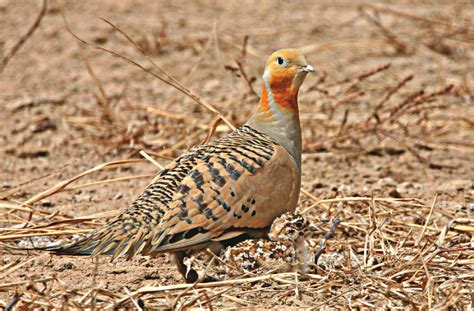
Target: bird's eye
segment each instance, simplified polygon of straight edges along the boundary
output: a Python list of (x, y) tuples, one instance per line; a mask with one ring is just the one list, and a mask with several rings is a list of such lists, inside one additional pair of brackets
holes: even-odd
[(285, 59), (279, 56), (276, 59), (277, 63), (281, 66), (283, 67), (286, 66), (287, 63)]
[(304, 226), (304, 222), (302, 220), (298, 220), (295, 224), (296, 228), (298, 229), (302, 229)]

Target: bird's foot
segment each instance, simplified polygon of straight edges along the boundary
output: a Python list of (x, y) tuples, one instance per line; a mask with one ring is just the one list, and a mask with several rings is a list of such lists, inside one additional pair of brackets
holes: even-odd
[(204, 283), (214, 282), (218, 280), (217, 279), (211, 276), (205, 275), (199, 275), (199, 274), (196, 270), (192, 269), (189, 269), (184, 277), (187, 283), (194, 283), (198, 281)]

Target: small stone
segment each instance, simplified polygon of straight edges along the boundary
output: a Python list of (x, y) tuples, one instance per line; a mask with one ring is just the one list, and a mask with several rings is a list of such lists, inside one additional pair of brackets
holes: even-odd
[(375, 148), (371, 150), (369, 150), (366, 154), (368, 155), (380, 157), (384, 156), (383, 155), (382, 148)]
[(104, 44), (108, 41), (107, 34), (98, 34), (100, 35), (96, 35), (94, 39), (93, 38), (94, 43), (99, 44)]
[(43, 200), (41, 203), (43, 207), (52, 207), (53, 205), (53, 203), (49, 200)]
[(406, 151), (404, 149), (396, 148), (387, 147), (385, 150), (385, 152), (389, 155), (396, 156), (404, 154)]
[(60, 271), (61, 272), (65, 270), (71, 270), (76, 268), (76, 266), (71, 262), (65, 262), (60, 265), (59, 266), (56, 270), (56, 271)]
[(395, 189), (393, 189), (389, 192), (389, 196), (395, 198), (402, 198), (401, 194)]
[(148, 272), (144, 275), (144, 279), (147, 280), (154, 280), (159, 279), (161, 278), (158, 271), (151, 271), (153, 272)]
[(316, 189), (320, 189), (328, 186), (323, 183), (318, 181), (319, 182), (315, 182), (311, 185), (311, 189), (313, 190)]
[(30, 149), (25, 149), (18, 152), (16, 154), (18, 157), (23, 159), (28, 158), (47, 157), (49, 156), (49, 151), (45, 149), (39, 148), (28, 148)]
[(120, 193), (118, 193), (114, 196), (114, 200), (119, 200), (123, 198), (123, 194), (119, 192)]
[(108, 274), (115, 275), (126, 274), (127, 272), (127, 270), (123, 269), (114, 269), (116, 270), (109, 271)]

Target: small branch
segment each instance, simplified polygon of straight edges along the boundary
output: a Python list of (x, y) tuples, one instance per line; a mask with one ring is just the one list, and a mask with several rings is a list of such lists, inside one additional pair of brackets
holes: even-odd
[(378, 12), (381, 12), (407, 18), (421, 22), (432, 24), (442, 25), (449, 28), (449, 29), (453, 29), (469, 33), (474, 33), (474, 29), (467, 26), (461, 25), (456, 25), (451, 22), (446, 22), (440, 19), (435, 20), (426, 18), (398, 10), (391, 8), (377, 5), (369, 4), (360, 5), (362, 8), (366, 7), (374, 10)]
[(139, 153), (146, 159), (160, 169), (160, 171), (164, 169), (164, 167), (155, 160), (143, 150), (142, 149)]
[(337, 217), (332, 220), (332, 223), (329, 230), (320, 241), (320, 247), (314, 256), (314, 265), (316, 266), (319, 259), (322, 254), (325, 250), (327, 246), (327, 241), (333, 237), (334, 237), (337, 228), (341, 221), (339, 217)]
[(240, 53), (235, 59), (235, 61), (243, 78), (244, 78), (250, 91), (254, 96), (258, 97), (258, 96), (257, 92), (253, 89), (253, 85), (251, 84), (255, 81), (251, 79), (250, 79), (246, 73), (244, 66), (244, 61), (246, 54), (246, 49), (248, 42), (248, 35), (245, 35), (243, 41), (242, 48)]
[(368, 121), (372, 118), (375, 118), (380, 123), (380, 119), (379, 112), (383, 107), (387, 101), (407, 83), (412, 80), (414, 76), (411, 74), (404, 78), (396, 85), (387, 92), (384, 97), (380, 100), (376, 106), (372, 115), (367, 121)]
[(139, 68), (159, 80), (183, 93), (197, 103), (214, 113), (220, 118), (234, 131), (235, 127), (226, 117), (212, 105), (184, 86), (177, 80), (162, 69), (150, 58), (145, 53), (140, 46), (125, 33), (112, 23), (104, 19), (103, 20), (125, 37), (128, 41), (132, 43), (135, 48), (152, 64), (154, 68), (158, 70), (163, 75), (163, 77), (133, 60), (125, 56), (92, 43), (85, 41), (72, 32), (65, 16), (63, 15), (66, 29), (73, 37), (82, 43), (104, 52), (106, 52), (127, 62)]
[(391, 63), (388, 63), (375, 68), (374, 68), (355, 76), (345, 78), (341, 80), (325, 85), (325, 87), (329, 87), (349, 82), (350, 81), (355, 80), (359, 82), (368, 78), (369, 77), (386, 70), (391, 67)]
[(422, 239), (425, 233), (426, 229), (428, 225), (431, 220), (432, 214), (438, 198), (439, 194), (437, 192), (433, 200), (428, 214), (426, 218), (425, 223), (420, 234), (417, 239), (415, 243), (416, 246), (419, 246)]
[(15, 309), (15, 305), (19, 302), (21, 297), (22, 297), (23, 293), (18, 293), (16, 290), (10, 302), (6, 305), (4, 310), (7, 311), (13, 310)]
[[(151, 63), (153, 67), (166, 77), (166, 79), (160, 76), (153, 73), (149, 70), (145, 69), (145, 72), (151, 74), (163, 82), (171, 86), (189, 97), (197, 103), (202, 106), (214, 113), (220, 118), (228, 125), (230, 129), (235, 130), (235, 128), (230, 121), (225, 118), (215, 107), (203, 99), (188, 88), (156, 64), (134, 40), (127, 34), (115, 25), (106, 19), (102, 18), (103, 21), (111, 26), (115, 30), (121, 34), (136, 48), (144, 58)], [(94, 44), (88, 43), (74, 35), (78, 39), (82, 42), (95, 47), (119, 57), (143, 69), (144, 67), (133, 61), (119, 54), (98, 46)], [(68, 31), (72, 33), (69, 29)]]
[(401, 54), (409, 54), (410, 50), (408, 45), (400, 40), (394, 33), (385, 27), (383, 25), (380, 21), (371, 15), (365, 10), (364, 6), (359, 6), (359, 10), (361, 14), (368, 22), (373, 24), (374, 25), (379, 28), (382, 33), (387, 39), (387, 41), (395, 47), (396, 52), (400, 53)]
[[(176, 309), (180, 299), (182, 297), (187, 293), (192, 290), (195, 289), (198, 284), (203, 282), (211, 266), (213, 265), (215, 258), (213, 257), (207, 266), (202, 274), (192, 285), (193, 286), (188, 287), (177, 296), (173, 305), (173, 309), (177, 310)], [(196, 297), (196, 300), (193, 300), (187, 304), (185, 304), (178, 309), (185, 309), (185, 308), (188, 304), (192, 305), (197, 299)]]
[(113, 113), (110, 107), (109, 99), (101, 82), (93, 70), (88, 59), (84, 53), (83, 48), (78, 42), (79, 53), (82, 60), (86, 68), (86, 69), (93, 81), (99, 91), (100, 97), (98, 101), (100, 105), (103, 110), (105, 118), (110, 122), (114, 119)]
[(41, 9), (36, 18), (34, 22), (30, 27), (25, 34), (23, 34), (17, 42), (13, 46), (4, 56), (0, 62), (0, 75), (10, 60), (23, 45), (27, 40), (36, 30), (39, 26), (46, 12), (47, 8), (47, 0), (43, 0)]
[(219, 124), (221, 120), (220, 118), (216, 118), (212, 123), (210, 127), (207, 135), (205, 139), (201, 142), (200, 141), (200, 145), (203, 145), (208, 144), (215, 132), (217, 127)]

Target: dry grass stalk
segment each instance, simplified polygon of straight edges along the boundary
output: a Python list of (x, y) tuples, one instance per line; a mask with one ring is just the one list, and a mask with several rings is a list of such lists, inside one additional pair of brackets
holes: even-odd
[(98, 101), (100, 103), (100, 107), (102, 108), (105, 119), (109, 122), (113, 122), (114, 118), (114, 115), (111, 109), (109, 100), (104, 88), (101, 82), (93, 70), (87, 58), (84, 53), (83, 47), (78, 43), (77, 46), (78, 46), (81, 58), (86, 68), (88, 73), (99, 91), (100, 97)]
[(47, 8), (47, 0), (43, 0), (42, 5), (40, 11), (35, 19), (33, 23), (28, 29), (10, 49), (7, 53), (6, 52), (0, 61), (0, 75), (4, 69), (16, 53), (36, 30), (39, 26), (46, 12)]
[(388, 42), (395, 47), (395, 51), (399, 54), (404, 54), (404, 55), (412, 53), (412, 49), (405, 43), (401, 40), (390, 30), (385, 27), (378, 18), (371, 15), (366, 11), (364, 6), (360, 6), (359, 9), (360, 14), (370, 23), (374, 25), (379, 28), (382, 33), (387, 39)]
[(255, 79), (250, 79), (247, 74), (244, 67), (244, 63), (247, 51), (247, 46), (249, 37), (250, 36), (246, 35), (243, 40), (242, 48), (241, 49), (240, 54), (235, 57), (235, 61), (238, 67), (240, 73), (246, 82), (247, 85), (250, 92), (253, 96), (257, 97), (259, 96), (253, 87), (253, 82), (255, 82)]
[(401, 17), (410, 19), (424, 23), (439, 25), (441, 25), (468, 33), (474, 34), (474, 28), (464, 25), (457, 25), (451, 22), (446, 22), (442, 20), (436, 20), (423, 17), (413, 14), (404, 12), (400, 10), (391, 8), (386, 6), (377, 5), (369, 4), (365, 4), (360, 6), (362, 8), (368, 8), (372, 9), (376, 11), (394, 15)]
[(128, 35), (122, 30), (106, 19), (101, 19), (125, 37), (140, 53), (143, 56), (152, 64), (154, 68), (158, 70), (163, 76), (156, 74), (139, 64), (129, 58), (91, 43), (85, 41), (81, 39), (70, 30), (68, 26), (68, 31), (78, 40), (84, 44), (88, 45), (111, 54), (124, 60), (134, 65), (170, 86), (176, 89), (186, 95), (200, 105), (214, 113), (220, 118), (233, 130), (236, 128), (212, 105), (200, 97), (188, 88), (183, 85), (175, 78), (169, 74), (155, 63), (150, 57), (148, 57), (141, 47)]

